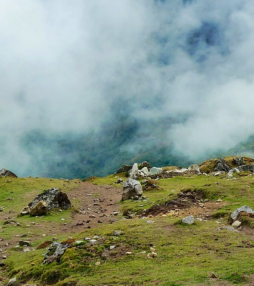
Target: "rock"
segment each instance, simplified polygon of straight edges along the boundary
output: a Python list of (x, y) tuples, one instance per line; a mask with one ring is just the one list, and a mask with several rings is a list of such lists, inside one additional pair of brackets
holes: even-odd
[(182, 223), (192, 225), (190, 224), (194, 224), (195, 221), (193, 216), (188, 216), (182, 219)]
[(31, 205), (30, 211), (30, 215), (33, 216), (41, 216), (47, 214), (48, 210), (47, 209), (47, 205), (45, 201), (39, 201), (36, 205), (32, 206)]
[(237, 220), (232, 224), (233, 227), (237, 227), (241, 226), (241, 222)]
[(10, 279), (7, 285), (10, 286), (18, 286), (21, 284), (18, 282), (16, 277), (13, 277), (15, 278)]
[(30, 214), (30, 208), (31, 207), (28, 206), (24, 207), (20, 214), (22, 215), (26, 215)]
[(238, 167), (238, 170), (242, 172), (254, 172), (254, 165), (242, 165)]
[(234, 211), (230, 216), (231, 221), (235, 221), (237, 219), (239, 214), (243, 212), (244, 213), (248, 213), (246, 214), (253, 215), (254, 217), (254, 211), (249, 207), (247, 206), (243, 206), (239, 208)]
[(152, 167), (150, 170), (149, 175), (153, 176), (151, 175), (157, 175), (162, 173), (163, 171), (163, 169), (162, 168)]
[(188, 169), (190, 171), (196, 171), (196, 172), (200, 173), (200, 170), (198, 165), (196, 164), (191, 165)]
[(225, 160), (221, 158), (217, 160), (219, 161), (218, 162), (214, 169), (214, 171), (223, 171), (228, 172), (231, 168), (225, 161)]
[(153, 258), (157, 257), (157, 253), (155, 252), (151, 252), (153, 253), (148, 253), (147, 256), (149, 258)]
[(211, 272), (209, 276), (211, 277), (209, 278), (218, 278), (215, 274), (214, 272)]
[[(67, 194), (66, 194), (62, 192), (57, 188), (52, 188), (54, 189), (49, 189), (40, 194), (31, 202), (27, 205), (30, 207), (31, 211), (30, 210), (30, 215), (41, 215), (39, 214), (31, 214), (34, 207), (38, 205), (39, 202), (43, 202), (43, 204), (46, 208), (47, 212), (48, 211), (55, 208), (67, 209), (72, 206), (70, 201), (68, 198)], [(40, 206), (44, 208), (42, 205)]]
[(123, 232), (121, 231), (117, 230), (113, 232), (113, 236), (119, 236), (123, 234)]
[(17, 177), (17, 175), (12, 172), (8, 170), (3, 168), (3, 169), (0, 170), (0, 176), (7, 177)]
[(232, 169), (228, 172), (227, 177), (229, 179), (233, 178), (233, 173), (239, 173), (239, 171), (240, 173), (239, 168), (234, 168)]
[(44, 257), (43, 264), (49, 264), (53, 262), (54, 261), (60, 262), (60, 260), (62, 256), (65, 252), (68, 247), (68, 244), (64, 244), (56, 242), (53, 242), (51, 246), (49, 248), (47, 252)]
[(132, 166), (130, 165), (123, 165), (114, 173), (116, 174), (124, 172), (127, 172), (132, 169)]
[(214, 175), (214, 176), (218, 176), (221, 175), (222, 172), (220, 170), (218, 173), (217, 171)]
[(136, 178), (136, 174), (137, 174), (139, 169), (138, 168), (138, 164), (136, 163), (134, 163), (131, 170), (130, 170), (129, 174), (130, 178), (135, 179)]
[(123, 186), (123, 191), (122, 200), (125, 200), (130, 199), (136, 196), (137, 197), (142, 197), (143, 191), (141, 184), (137, 181), (133, 179), (129, 178), (130, 179), (126, 180)]
[(216, 229), (217, 231), (226, 230), (234, 232), (238, 232), (239, 231), (235, 229), (231, 226), (224, 226), (220, 227)]
[(31, 243), (29, 241), (25, 241), (21, 240), (23, 241), (19, 241), (19, 246), (31, 246)]
[(138, 164), (138, 168), (141, 169), (143, 169), (145, 167), (148, 169), (152, 168), (151, 167), (151, 165), (146, 161), (143, 162)]
[(149, 171), (147, 167), (143, 167), (140, 171), (145, 175), (143, 176), (149, 176)]

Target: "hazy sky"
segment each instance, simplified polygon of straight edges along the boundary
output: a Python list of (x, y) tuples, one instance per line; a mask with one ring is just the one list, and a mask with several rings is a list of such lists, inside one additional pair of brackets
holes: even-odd
[[(227, 150), (253, 134), (254, 110), (254, 63), (252, 59), (254, 48), (254, 3), (245, 0), (215, 1), (201, 0), (93, 0), (0, 0), (0, 79), (1, 93), (0, 116), (0, 132), (1, 167), (19, 170), (29, 165), (31, 155), (20, 147), (20, 137), (32, 130), (40, 130), (46, 133), (62, 133), (70, 131), (79, 134), (99, 129), (112, 116), (112, 106), (120, 100), (124, 99), (130, 107), (130, 116), (140, 121), (150, 121), (159, 122), (164, 118), (171, 118), (173, 123), (165, 129), (169, 144), (173, 144), (175, 153), (183, 154), (192, 159), (197, 159), (218, 148)], [(139, 138), (125, 146), (131, 150), (141, 147)]]

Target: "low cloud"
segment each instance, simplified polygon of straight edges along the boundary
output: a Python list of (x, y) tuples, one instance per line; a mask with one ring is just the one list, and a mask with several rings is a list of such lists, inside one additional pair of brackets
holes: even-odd
[[(252, 110), (254, 86), (253, 80), (254, 66), (251, 60), (254, 46), (254, 4), (247, 1), (231, 1), (227, 3), (217, 0), (210, 3), (200, 0), (185, 1), (123, 0), (74, 1), (60, 0), (51, 1), (31, 0), (22, 3), (17, 0), (9, 0), (0, 2), (0, 41), (1, 45), (0, 64), (0, 84), (1, 88), (0, 123), (1, 140), (0, 145), (2, 167), (9, 168), (24, 176), (34, 175), (77, 177), (111, 172), (119, 165), (148, 157), (156, 164), (191, 162), (204, 159), (218, 151), (226, 151), (243, 141), (253, 134), (252, 124), (254, 117)], [(159, 153), (152, 156), (151, 152)]]

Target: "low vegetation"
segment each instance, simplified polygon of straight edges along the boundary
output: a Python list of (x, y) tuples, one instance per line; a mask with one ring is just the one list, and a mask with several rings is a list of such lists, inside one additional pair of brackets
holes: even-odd
[[(254, 219), (247, 217), (242, 218), (242, 225), (237, 229), (229, 228), (229, 215), (236, 209), (244, 205), (254, 208), (254, 175), (247, 173), (236, 173), (232, 179), (227, 179), (226, 174), (212, 175), (183, 175), (149, 182), (157, 187), (146, 189), (141, 200), (119, 201), (115, 206), (120, 210), (112, 223), (103, 223), (90, 228), (68, 228), (63, 226), (72, 222), (82, 207), (82, 202), (77, 198), (73, 202), (73, 207), (66, 211), (60, 212), (56, 210), (44, 217), (17, 216), (19, 212), (40, 192), (45, 189), (56, 187), (70, 195), (83, 184), (95, 184), (107, 192), (107, 186), (113, 186), (115, 191), (122, 189), (122, 184), (116, 181), (126, 178), (126, 173), (121, 173), (103, 178), (92, 177), (84, 182), (77, 180), (62, 180), (39, 178), (0, 178), (0, 214), (1, 220), (0, 229), (1, 257), (6, 256), (0, 277), (2, 285), (6, 285), (10, 278), (16, 277), (19, 282), (25, 285), (48, 285), (67, 286), (96, 285), (211, 285), (250, 285), (254, 275), (253, 261), (254, 237)], [(55, 261), (49, 264), (43, 264), (43, 254), (48, 250), (36, 248), (43, 242), (53, 240), (54, 237), (60, 242), (68, 241), (69, 245), (59, 264)], [(192, 214), (195, 219), (194, 225), (183, 225), (180, 219)], [(17, 246), (20, 239), (28, 240), (32, 243), (29, 251), (25, 251), (25, 247)], [(214, 161), (203, 163), (203, 167), (209, 169)], [(91, 244), (91, 238), (96, 241)], [(96, 200), (96, 194), (92, 194)]]

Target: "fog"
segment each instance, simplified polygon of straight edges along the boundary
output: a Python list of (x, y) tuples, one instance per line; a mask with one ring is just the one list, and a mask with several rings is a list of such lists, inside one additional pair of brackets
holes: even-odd
[(254, 65), (252, 58), (254, 47), (254, 4), (244, 0), (220, 1), (188, 0), (98, 0), (94, 1), (84, 0), (69, 1), (65, 0), (1, 0), (0, 5), (0, 79), (1, 93), (0, 116), (0, 167), (7, 168), (15, 172), (20, 176), (85, 177), (92, 175), (103, 175), (112, 172), (125, 163), (132, 163), (137, 160), (150, 160), (153, 165), (178, 164), (182, 165), (200, 161), (227, 151), (253, 135)]

